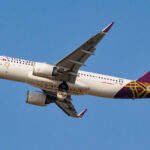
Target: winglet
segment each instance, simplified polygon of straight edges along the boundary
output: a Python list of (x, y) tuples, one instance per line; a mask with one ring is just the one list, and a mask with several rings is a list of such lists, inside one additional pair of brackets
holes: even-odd
[(107, 26), (107, 27), (102, 30), (103, 32), (107, 33), (113, 25), (114, 23), (113, 21), (112, 23)]
[(86, 108), (85, 110), (84, 110), (80, 113), (78, 114), (78, 118), (82, 118), (85, 113), (87, 110)]

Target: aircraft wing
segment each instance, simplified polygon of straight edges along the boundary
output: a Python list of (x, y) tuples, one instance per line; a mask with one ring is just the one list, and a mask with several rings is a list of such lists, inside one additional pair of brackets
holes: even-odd
[(72, 103), (71, 104), (71, 99), (66, 99), (68, 100), (56, 100), (55, 102), (57, 105), (59, 107), (68, 115), (73, 117), (77, 117), (77, 113)]
[(68, 116), (70, 116), (78, 118), (82, 118), (82, 117), (87, 110), (87, 109), (84, 110), (80, 113), (78, 115), (72, 103), (70, 102), (72, 101), (67, 100), (63, 100), (59, 101), (61, 100), (56, 100), (56, 102), (55, 102), (59, 108), (60, 107)]
[(73, 83), (75, 82), (77, 74), (78, 71), (81, 66), (85, 66), (85, 61), (92, 55), (94, 55), (95, 48), (96, 46), (104, 36), (107, 33), (114, 23), (113, 22), (110, 24), (100, 32), (91, 38), (75, 50), (70, 54), (57, 63), (56, 66), (57, 66), (63, 70), (63, 73), (55, 78), (57, 79), (55, 80), (60, 80), (67, 81)]
[[(82, 117), (87, 110), (88, 109), (83, 110), (81, 113), (77, 114), (77, 112), (74, 107), (72, 103), (71, 102), (71, 96), (68, 96), (67, 99), (63, 100), (58, 100), (60, 99), (55, 100), (55, 104), (63, 111), (69, 116), (75, 117), (78, 118), (82, 118)], [(43, 92), (50, 96), (55, 96), (56, 98), (56, 93), (47, 91), (45, 91)]]

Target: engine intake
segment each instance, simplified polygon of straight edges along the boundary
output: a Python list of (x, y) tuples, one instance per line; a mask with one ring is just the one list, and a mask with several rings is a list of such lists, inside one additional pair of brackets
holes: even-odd
[(39, 62), (35, 63), (34, 67), (33, 68), (33, 75), (44, 77), (49, 77), (58, 75), (58, 71), (56, 67), (53, 65), (52, 65), (45, 63), (37, 63)]
[(41, 106), (45, 106), (50, 103), (54, 102), (55, 98), (56, 97), (51, 96), (53, 97), (51, 97), (42, 92), (38, 91), (28, 91), (27, 94), (26, 102), (30, 104)]

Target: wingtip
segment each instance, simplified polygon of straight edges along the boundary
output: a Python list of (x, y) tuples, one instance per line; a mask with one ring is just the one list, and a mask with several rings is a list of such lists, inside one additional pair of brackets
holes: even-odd
[(112, 23), (107, 26), (107, 27), (102, 30), (104, 33), (107, 33), (113, 25), (114, 23), (113, 21)]
[(82, 118), (85, 113), (86, 113), (87, 109), (84, 110), (80, 113), (78, 114), (78, 118)]

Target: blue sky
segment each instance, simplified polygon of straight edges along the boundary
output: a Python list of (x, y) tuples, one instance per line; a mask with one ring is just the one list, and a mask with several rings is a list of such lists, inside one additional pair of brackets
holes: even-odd
[[(71, 0), (62, 1), (58, 0), (0, 0), (0, 54), (29, 60), (53, 63), (57, 62), (89, 38), (101, 30), (112, 21), (116, 22), (109, 33), (108, 33), (97, 47), (96, 54), (89, 59), (86, 67), (80, 68), (83, 70), (132, 79), (137, 79), (145, 73), (150, 70), (150, 63), (149, 59), (150, 51), (149, 37), (150, 33), (150, 1), (146, 0), (128, 0), (124, 1), (116, 0), (79, 0), (75, 1)], [(76, 150), (84, 149), (89, 150), (93, 149), (114, 150), (129, 150), (133, 149), (140, 150), (150, 150), (150, 99), (144, 100), (144, 99), (132, 101), (133, 100), (118, 100), (87, 96), (73, 96), (73, 103), (78, 111), (88, 107), (88, 111), (82, 119), (76, 119), (66, 116), (59, 108), (52, 104), (44, 108), (31, 105), (25, 103), (26, 95), (27, 90), (36, 90), (38, 89), (25, 84), (4, 80), (0, 80), (1, 89), (0, 92), (1, 97), (0, 100), (0, 149), (7, 150), (44, 150)]]

